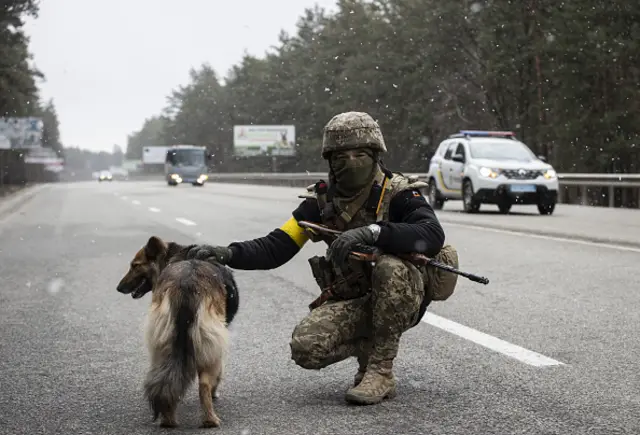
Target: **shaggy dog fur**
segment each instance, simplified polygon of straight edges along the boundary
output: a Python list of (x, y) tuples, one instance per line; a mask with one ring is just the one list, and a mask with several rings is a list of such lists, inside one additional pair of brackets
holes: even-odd
[(199, 393), (203, 414), (202, 427), (219, 427), (220, 421), (213, 408), (213, 399), (222, 377), (229, 348), (228, 327), (238, 310), (239, 299), (236, 282), (230, 269), (210, 259), (206, 261), (186, 259), (186, 254), (193, 245), (185, 246), (163, 240), (154, 236), (135, 255), (130, 264), (130, 269), (117, 286), (118, 292), (130, 295), (137, 300), (149, 292), (153, 292), (147, 320), (145, 338), (152, 363), (144, 384), (145, 395), (151, 406), (154, 422), (160, 414), (162, 427), (177, 427), (176, 410), (178, 403), (197, 376), (199, 383)]

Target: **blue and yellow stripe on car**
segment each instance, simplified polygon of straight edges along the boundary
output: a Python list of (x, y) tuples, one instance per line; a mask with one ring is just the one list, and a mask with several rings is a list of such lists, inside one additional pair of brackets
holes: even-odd
[(441, 170), (439, 169), (438, 168), (437, 173), (438, 179), (441, 185), (443, 190), (454, 193), (459, 193), (462, 191), (459, 189), (451, 189), (447, 187), (444, 181)]

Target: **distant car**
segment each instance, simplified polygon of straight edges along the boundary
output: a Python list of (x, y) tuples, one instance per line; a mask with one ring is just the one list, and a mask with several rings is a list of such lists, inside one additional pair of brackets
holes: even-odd
[(429, 189), (429, 201), (434, 209), (441, 209), (446, 201), (462, 199), (465, 212), (474, 213), (479, 211), (481, 204), (487, 203), (497, 205), (501, 213), (508, 213), (513, 204), (536, 204), (540, 214), (549, 215), (553, 213), (557, 199), (559, 183), (556, 172), (551, 165), (545, 162), (544, 157), (536, 156), (527, 145), (516, 139), (513, 132), (463, 130), (442, 141), (430, 162), (428, 175)]
[(98, 180), (99, 182), (106, 181), (107, 181), (111, 182), (113, 178), (112, 174), (108, 171), (102, 171), (99, 173)]
[(128, 180), (128, 170), (125, 169), (121, 167), (112, 166), (107, 170), (112, 176), (113, 181), (124, 181)]

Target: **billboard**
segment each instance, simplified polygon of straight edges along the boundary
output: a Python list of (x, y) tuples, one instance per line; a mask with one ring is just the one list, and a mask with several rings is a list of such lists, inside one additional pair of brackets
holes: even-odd
[(64, 159), (58, 156), (58, 155), (53, 149), (40, 147), (36, 148), (29, 148), (23, 159), (26, 164), (41, 164), (45, 166), (45, 169), (54, 172), (61, 172), (64, 168)]
[(166, 160), (166, 156), (167, 152), (170, 148), (169, 146), (144, 146), (142, 152), (142, 160), (143, 164), (164, 164)]
[(0, 148), (7, 149), (22, 149), (37, 148), (41, 147), (42, 143), (44, 125), (41, 118), (33, 117), (0, 117)]
[(234, 136), (233, 143), (235, 156), (253, 156), (260, 155), (291, 156), (295, 156), (295, 126), (291, 125), (240, 125), (234, 127)]

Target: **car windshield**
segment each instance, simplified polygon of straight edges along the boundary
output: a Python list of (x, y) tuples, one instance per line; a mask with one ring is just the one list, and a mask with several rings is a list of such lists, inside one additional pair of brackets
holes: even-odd
[(200, 149), (189, 149), (187, 150), (178, 150), (170, 151), (170, 161), (172, 165), (179, 166), (200, 166), (205, 164), (205, 158), (204, 151)]
[(470, 153), (473, 158), (481, 159), (500, 160), (512, 160), (524, 162), (530, 162), (535, 160), (536, 158), (529, 148), (520, 142), (512, 141), (497, 141), (493, 142), (489, 141), (476, 142), (472, 141), (469, 145)]

